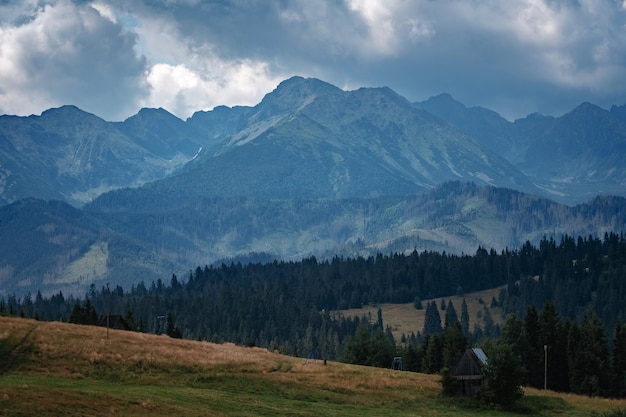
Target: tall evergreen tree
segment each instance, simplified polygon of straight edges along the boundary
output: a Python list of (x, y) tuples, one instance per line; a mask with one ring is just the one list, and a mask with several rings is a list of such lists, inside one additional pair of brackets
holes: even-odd
[(445, 324), (454, 325), (459, 321), (457, 313), (452, 301), (449, 301), (446, 308), (446, 312), (445, 316), (444, 325), (445, 327)]
[(547, 356), (547, 384), (548, 388), (556, 391), (567, 392), (569, 389), (569, 380), (567, 350), (567, 332), (562, 324), (554, 303), (547, 303), (544, 307), (539, 317), (539, 337), (542, 347), (547, 345), (547, 355), (543, 355), (541, 362), (545, 368), (545, 361)]
[(519, 356), (521, 362), (522, 355), (522, 351), (528, 347), (525, 344), (523, 333), (523, 324), (514, 314), (510, 314), (506, 317), (502, 332), (502, 341), (507, 344), (513, 349), (514, 353)]
[(626, 396), (626, 324), (618, 324), (616, 327), (613, 345), (612, 360), (612, 384), (613, 390), (612, 394), (620, 398)]
[[(459, 321), (453, 324), (446, 323), (443, 331), (442, 346), (442, 364), (444, 368), (452, 369), (466, 350), (467, 346), (467, 339), (463, 333)], [(451, 303), (447, 304), (451, 306)]]
[(573, 392), (594, 396), (606, 394), (608, 388), (609, 374), (609, 358), (606, 339), (602, 325), (596, 315), (592, 313), (586, 313), (580, 326), (578, 349), (573, 353), (578, 356), (573, 362), (578, 366), (573, 372), (581, 377), (576, 378), (577, 386), (571, 387)]
[(532, 386), (538, 388), (543, 387), (544, 383), (544, 346), (539, 334), (539, 317), (535, 306), (531, 305), (527, 309), (524, 319), (524, 324), (522, 336), (524, 349), (521, 352), (522, 363), (526, 370), (527, 374), (527, 383)]
[(460, 321), (462, 330), (465, 336), (468, 337), (470, 332), (470, 327), (469, 318), (468, 307), (465, 298), (463, 298), (463, 300), (461, 308), (461, 317)]
[(403, 365), (405, 370), (415, 372), (420, 372), (422, 363), (423, 355), (423, 345), (418, 346), (413, 343), (409, 343), (405, 348), (403, 352)]
[(166, 318), (166, 334), (171, 337), (174, 338), (182, 338), (182, 334), (180, 330), (174, 323), (174, 321), (171, 313), (169, 311)]
[(442, 337), (439, 335), (432, 335), (427, 337), (424, 346), (424, 354), (422, 362), (422, 372), (431, 374), (435, 373), (439, 373), (442, 368), (443, 362)]
[(433, 335), (437, 335), (441, 334), (442, 330), (441, 320), (437, 306), (435, 301), (431, 301), (427, 306), (425, 313), (425, 318), (423, 332), (423, 336), (426, 337)]

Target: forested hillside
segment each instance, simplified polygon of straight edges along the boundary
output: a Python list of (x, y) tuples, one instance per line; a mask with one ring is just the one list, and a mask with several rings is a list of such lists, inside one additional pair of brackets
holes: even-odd
[[(382, 255), (366, 258), (335, 258), (328, 262), (310, 258), (297, 262), (279, 262), (198, 267), (186, 277), (139, 284), (129, 289), (92, 286), (82, 300), (57, 294), (49, 298), (29, 295), (23, 298), (10, 297), (0, 300), (0, 311), (47, 320), (64, 320), (93, 325), (95, 319), (108, 311), (125, 316), (132, 327), (139, 331), (154, 332), (161, 325), (166, 333), (175, 336), (269, 347), (292, 355), (335, 358), (386, 367), (401, 345), (408, 369), (437, 372), (447, 363), (446, 343), (454, 343), (457, 348), (489, 338), (502, 336), (520, 349), (518, 339), (539, 346), (550, 345), (551, 356), (559, 355), (550, 366), (565, 379), (552, 381), (555, 389), (612, 395), (610, 352), (622, 346), (625, 333), (626, 309), (621, 301), (626, 293), (626, 236), (609, 233), (603, 239), (565, 236), (560, 242), (544, 238), (537, 247), (528, 243), (518, 250), (493, 251), (479, 248), (474, 255), (455, 255), (432, 252)], [(469, 329), (463, 306), (445, 305), (446, 312), (432, 316), (433, 304), (428, 304), (425, 327), (394, 341), (382, 315), (375, 318), (344, 318), (340, 310), (372, 303), (415, 303), (416, 308), (423, 308), (421, 300), (461, 294), (506, 285), (499, 298), (484, 301), (499, 304), (506, 313), (513, 313), (502, 328), (492, 322), (484, 327)], [(570, 356), (588, 348), (578, 344), (577, 332), (590, 335), (600, 347), (586, 359)], [(596, 371), (603, 374), (596, 382), (580, 381), (582, 363), (599, 360)], [(537, 378), (529, 374), (529, 384), (538, 385)], [(533, 336), (534, 322), (543, 330)], [(536, 359), (525, 358), (528, 367)]]
[(392, 197), (341, 200), (311, 199), (282, 200), (236, 197), (207, 199), (199, 201), (172, 201), (163, 207), (146, 198), (139, 206), (122, 209), (113, 204), (107, 209), (96, 204), (80, 210), (61, 203), (28, 199), (0, 208), (0, 261), (1, 295), (40, 291), (48, 295), (59, 292), (79, 294), (93, 281), (98, 288), (107, 282), (126, 288), (173, 274), (184, 276), (190, 267), (233, 259), (255, 262), (260, 253), (267, 259), (295, 261), (312, 256), (325, 260), (337, 256), (366, 258), (381, 253), (404, 253), (430, 251), (459, 254), (475, 252), (477, 247), (492, 248), (499, 252), (508, 248), (519, 248), (527, 241), (536, 246), (543, 237), (559, 239), (564, 235), (602, 237), (606, 232), (626, 230), (626, 199), (619, 197), (603, 196), (573, 207), (517, 191), (460, 182), (443, 183), (428, 192), (404, 198)]

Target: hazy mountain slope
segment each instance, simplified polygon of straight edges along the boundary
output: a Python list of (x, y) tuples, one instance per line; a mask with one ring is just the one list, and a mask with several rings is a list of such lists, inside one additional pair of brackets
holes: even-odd
[(244, 106), (236, 106), (232, 107), (222, 106), (218, 106), (210, 111), (199, 111), (194, 113), (191, 117), (186, 120), (186, 124), (201, 134), (203, 147), (209, 147), (217, 143), (223, 138), (237, 131), (250, 107)]
[(282, 83), (246, 114), (246, 120), (239, 130), (211, 149), (203, 152), (181, 173), (145, 186), (141, 191), (125, 190), (102, 196), (92, 205), (92, 209), (103, 210), (126, 208), (142, 209), (141, 200), (167, 208), (173, 203), (218, 196), (239, 196), (281, 198), (365, 198), (386, 195), (410, 195), (430, 188), (444, 181), (460, 179), (530, 191), (537, 191), (523, 175), (505, 161), (431, 115), (418, 109), (388, 88), (368, 89), (346, 92), (319, 80), (294, 77)]
[[(44, 202), (40, 200), (27, 199), (0, 208), (0, 274), (0, 286), (6, 291), (14, 290), (18, 292), (43, 290), (49, 285), (56, 287), (62, 286), (66, 271), (71, 263), (88, 252), (93, 245), (97, 245), (102, 225), (93, 217), (62, 202)], [(98, 272), (86, 277), (82, 285), (104, 275)], [(100, 269), (94, 264), (91, 272)], [(80, 280), (77, 276), (76, 281)]]
[[(562, 234), (603, 237), (605, 232), (626, 231), (626, 200), (618, 197), (600, 197), (582, 205), (572, 207), (516, 191), (458, 182), (444, 183), (430, 191), (409, 197), (384, 197), (369, 199), (301, 199), (279, 200), (257, 198), (225, 197), (200, 200), (167, 211), (102, 213), (79, 211), (68, 206), (32, 200), (4, 207), (0, 213), (0, 243), (4, 249), (0, 265), (4, 265), (1, 280), (4, 291), (22, 291), (21, 283), (40, 285), (42, 277), (47, 277), (46, 288), (67, 288), (94, 280), (100, 284), (105, 279), (125, 287), (142, 280), (149, 282), (159, 278), (166, 279), (173, 273), (186, 274), (190, 268), (233, 257), (245, 258), (249, 253), (266, 253), (284, 259), (298, 260), (311, 255), (324, 256), (386, 253), (419, 250), (445, 251), (449, 253), (473, 253), (480, 246), (497, 250), (518, 248), (528, 240), (535, 243), (544, 236), (558, 237)], [(36, 274), (30, 273), (29, 264), (42, 265)]]
[(489, 110), (477, 107), (468, 108), (444, 94), (416, 104), (420, 108), (427, 110), (479, 141), (483, 145), (507, 159), (543, 190), (543, 195), (568, 203), (582, 202), (598, 194), (614, 194), (626, 196), (626, 120), (624, 107), (613, 106), (610, 112), (589, 103), (584, 103), (559, 118), (534, 114), (511, 123)]
[(626, 122), (607, 111), (589, 103), (583, 103), (572, 111), (552, 121), (547, 129), (535, 136), (530, 137), (531, 143), (524, 159), (517, 166), (538, 183), (551, 192), (561, 195), (575, 195), (579, 198), (590, 198), (599, 193), (626, 195)]
[(40, 116), (19, 117), (0, 116), (0, 163), (2, 190), (2, 198), (7, 202), (30, 196), (59, 199), (77, 204), (84, 203), (104, 191), (115, 188), (138, 185), (163, 176), (177, 164), (158, 157), (140, 146), (109, 123), (91, 114), (84, 112), (72, 105), (46, 111)]
[(185, 122), (163, 109), (151, 109), (143, 108), (138, 113), (122, 122), (114, 124), (118, 129), (134, 140), (134, 142), (154, 154), (164, 159), (173, 159), (181, 156), (185, 162), (196, 153), (203, 144), (198, 138), (200, 133), (189, 127)]
[(414, 104), (418, 107), (449, 123), (456, 128), (479, 141), (482, 145), (495, 152), (509, 161), (515, 161), (516, 157), (519, 152), (512, 124), (494, 111), (480, 107), (473, 107), (469, 108), (457, 101), (450, 94), (444, 93)]
[(626, 121), (626, 104), (620, 106), (614, 105), (611, 107), (610, 112), (617, 117), (621, 118), (622, 120)]
[(102, 283), (108, 281), (130, 283), (144, 279), (149, 281), (176, 268), (183, 269), (179, 264), (151, 251), (149, 242), (136, 241), (123, 230), (115, 232), (115, 223), (78, 209), (59, 201), (47, 202), (31, 198), (0, 207), (0, 293), (5, 294), (14, 292), (20, 294), (39, 291), (46, 292), (62, 290), (66, 293), (82, 294), (91, 282)]

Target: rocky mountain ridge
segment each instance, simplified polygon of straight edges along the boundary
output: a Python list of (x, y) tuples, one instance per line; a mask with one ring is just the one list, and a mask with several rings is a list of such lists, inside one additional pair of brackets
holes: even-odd
[[(9, 203), (28, 196), (46, 199), (61, 199), (79, 207), (109, 190), (140, 186), (176, 173), (195, 169), (204, 161), (212, 160), (203, 167), (205, 177), (225, 181), (222, 189), (210, 188), (203, 196), (214, 194), (246, 195), (257, 193), (279, 197), (316, 194), (328, 197), (371, 196), (394, 193), (404, 195), (428, 189), (442, 181), (464, 180), (516, 189), (541, 195), (571, 204), (586, 201), (597, 193), (626, 195), (626, 163), (626, 106), (613, 106), (609, 112), (586, 102), (561, 117), (533, 115), (510, 122), (487, 108), (468, 108), (445, 93), (414, 105), (388, 88), (365, 88), (347, 92), (320, 80), (294, 77), (283, 82), (255, 107), (217, 107), (210, 111), (200, 111), (184, 121), (162, 109), (143, 109), (123, 122), (110, 123), (70, 105), (48, 110), (40, 116), (0, 116), (0, 203)], [(281, 183), (298, 186), (266, 188), (266, 183)], [(362, 178), (367, 185), (355, 184), (355, 177)], [(243, 152), (247, 145), (256, 147), (253, 151)], [(312, 163), (313, 154), (320, 158)], [(307, 172), (306, 164), (314, 163)]]
[(517, 248), (527, 240), (535, 242), (545, 236), (592, 235), (626, 231), (626, 205), (623, 197), (626, 193), (626, 106), (614, 106), (609, 112), (586, 102), (560, 118), (535, 114), (511, 123), (488, 109), (467, 108), (446, 94), (413, 104), (388, 88), (365, 88), (347, 92), (320, 80), (295, 77), (285, 81), (254, 107), (224, 107), (198, 112), (184, 121), (161, 109), (145, 109), (121, 123), (110, 123), (70, 105), (28, 117), (0, 116), (0, 282), (5, 291), (20, 293), (35, 289), (81, 291), (90, 283), (113, 282), (124, 285), (161, 278), (222, 259), (299, 259), (307, 256), (366, 255), (381, 251), (435, 250), (456, 253), (471, 253), (479, 246), (498, 249)]

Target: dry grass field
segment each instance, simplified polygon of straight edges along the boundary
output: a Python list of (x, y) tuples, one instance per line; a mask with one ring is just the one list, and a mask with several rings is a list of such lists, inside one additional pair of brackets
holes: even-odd
[[(427, 304), (434, 300), (439, 308), (443, 298), (422, 300), (423, 309), (419, 310), (415, 309), (413, 303), (399, 304), (384, 304), (368, 305), (358, 309), (343, 310), (339, 312), (346, 317), (371, 317), (372, 322), (376, 320), (378, 309), (381, 309), (385, 326), (389, 325), (396, 341), (399, 342), (402, 334), (408, 335), (412, 332), (416, 334), (423, 330), (425, 314)], [(470, 330), (477, 324), (482, 327), (484, 326), (484, 308), (489, 309), (494, 323), (503, 323), (502, 310), (497, 307), (491, 309), (491, 302), (494, 296), (497, 300), (501, 288), (497, 288), (467, 294), (460, 296), (444, 297), (445, 303), (452, 302), (459, 318), (460, 318), (463, 299), (465, 299), (470, 319)], [(439, 309), (440, 317), (443, 325), (446, 312)]]
[(504, 416), (508, 415), (571, 416), (588, 416), (594, 411), (603, 412), (626, 407), (626, 401), (611, 401), (528, 390), (517, 412), (511, 413), (493, 409), (478, 409), (462, 400), (440, 397), (439, 376), (364, 367), (331, 362), (325, 367), (322, 362), (285, 356), (262, 349), (175, 339), (162, 336), (111, 330), (108, 337), (104, 328), (58, 323), (48, 323), (0, 316), (0, 416), (356, 416)]

